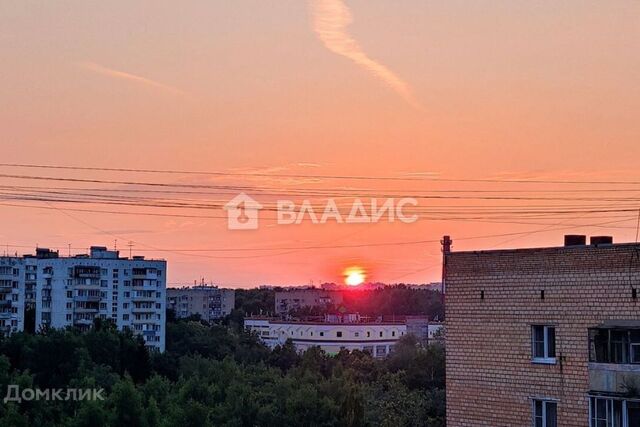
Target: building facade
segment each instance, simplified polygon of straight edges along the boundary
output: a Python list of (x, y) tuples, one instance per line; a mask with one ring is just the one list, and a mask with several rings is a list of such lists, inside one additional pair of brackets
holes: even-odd
[(329, 319), (325, 321), (283, 321), (260, 317), (245, 319), (245, 328), (256, 333), (270, 348), (283, 344), (290, 338), (297, 350), (302, 352), (316, 345), (329, 354), (337, 354), (341, 349), (367, 351), (375, 357), (384, 357), (391, 353), (398, 340), (407, 333), (407, 325), (402, 322), (362, 322), (355, 320), (345, 322), (333, 321)]
[(24, 258), (16, 257), (0, 257), (0, 333), (7, 335), (13, 332), (22, 331), (24, 328), (24, 320), (25, 278), (26, 264)]
[(583, 238), (564, 247), (468, 252), (445, 252), (446, 314), (446, 363), (447, 425), (451, 427), (467, 426), (604, 427), (640, 427), (640, 305), (636, 291), (640, 286), (640, 244), (611, 244), (609, 239), (592, 239), (593, 245), (586, 245)]
[(291, 288), (275, 292), (275, 311), (276, 315), (286, 315), (292, 310), (308, 307), (320, 307), (337, 306), (343, 302), (343, 296), (340, 291), (328, 290), (313, 288), (304, 288), (298, 289)]
[(229, 315), (235, 306), (235, 290), (231, 289), (224, 289), (208, 285), (190, 287), (172, 288), (167, 288), (167, 307), (173, 310), (177, 318), (183, 318), (198, 315), (204, 320), (211, 321), (219, 319)]
[(6, 332), (24, 331), (24, 314), (26, 309), (35, 309), (35, 330), (48, 327), (61, 328), (72, 326), (82, 329), (89, 329), (96, 318), (112, 320), (120, 330), (127, 328), (142, 336), (148, 347), (162, 351), (165, 347), (165, 308), (166, 262), (162, 260), (146, 260), (142, 257), (120, 258), (118, 251), (110, 251), (103, 247), (93, 246), (89, 254), (70, 257), (60, 257), (58, 252), (38, 248), (35, 255), (27, 255), (22, 257), (0, 258), (0, 326), (7, 328)]

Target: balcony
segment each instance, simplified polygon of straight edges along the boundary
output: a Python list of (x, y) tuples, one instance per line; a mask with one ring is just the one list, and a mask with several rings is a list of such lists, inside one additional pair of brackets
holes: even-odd
[(91, 279), (87, 281), (86, 279), (78, 279), (74, 282), (73, 286), (77, 289), (98, 289), (102, 286), (101, 285), (99, 280)]
[(589, 374), (590, 390), (594, 392), (613, 394), (619, 395), (623, 394), (625, 395), (631, 392), (631, 390), (640, 385), (640, 365), (625, 364), (588, 363)]
[(93, 319), (86, 319), (80, 318), (82, 319), (75, 319), (74, 322), (75, 325), (84, 326), (89, 326), (93, 325)]
[(100, 296), (92, 295), (78, 295), (73, 298), (74, 301), (81, 302), (98, 302), (102, 299), (101, 298)]
[(134, 303), (134, 305), (131, 309), (132, 314), (133, 313), (156, 313), (155, 304), (149, 307), (141, 306), (136, 307)]
[(151, 284), (149, 280), (135, 279), (132, 284), (132, 289), (137, 290), (144, 290), (155, 291), (159, 288), (158, 287), (155, 283)]
[(99, 306), (97, 305), (93, 306), (76, 307), (74, 308), (74, 312), (77, 313), (95, 313), (99, 311)]
[(75, 267), (74, 266), (73, 275), (74, 278), (87, 279), (85, 278), (100, 279), (101, 271), (99, 267), (79, 266)]
[(628, 394), (640, 386), (640, 321), (624, 321), (608, 321), (594, 328), (589, 329), (589, 366), (588, 364), (590, 387), (592, 392), (615, 394)]
[(154, 280), (158, 278), (157, 271), (154, 269), (138, 268), (134, 268), (132, 271), (132, 275), (133, 279), (152, 279)]
[(157, 300), (155, 292), (149, 292), (149, 294), (139, 293), (134, 293), (131, 297), (132, 301), (153, 301)]

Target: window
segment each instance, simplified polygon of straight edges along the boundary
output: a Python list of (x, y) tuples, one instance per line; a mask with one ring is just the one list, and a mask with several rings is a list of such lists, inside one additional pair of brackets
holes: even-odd
[(589, 361), (599, 363), (632, 364), (640, 364), (640, 329), (635, 329), (595, 328), (589, 330)]
[(554, 401), (543, 400), (533, 399), (533, 427), (557, 427), (557, 403)]
[(556, 362), (555, 339), (555, 327), (549, 326), (537, 325), (532, 327), (532, 360), (537, 363), (547, 363), (551, 364)]
[[(623, 422), (623, 401), (611, 399), (591, 397), (590, 400), (590, 427), (622, 427), (626, 425)], [(626, 424), (628, 427), (636, 424)]]
[(359, 337), (359, 332), (355, 332), (354, 335), (355, 337)]
[(337, 331), (336, 333), (336, 337), (342, 337), (342, 335), (343, 335), (341, 331)]

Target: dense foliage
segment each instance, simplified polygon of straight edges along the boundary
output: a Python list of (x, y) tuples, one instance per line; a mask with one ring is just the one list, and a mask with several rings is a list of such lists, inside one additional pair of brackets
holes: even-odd
[(343, 296), (343, 305), (351, 312), (357, 312), (363, 315), (373, 316), (380, 315), (427, 315), (432, 319), (436, 318), (443, 320), (444, 312), (442, 301), (442, 294), (435, 291), (423, 289), (413, 289), (409, 288), (404, 285), (397, 285), (375, 290), (367, 291), (359, 291), (345, 292)]
[(256, 315), (273, 313), (275, 305), (275, 292), (282, 288), (255, 288), (251, 289), (235, 289), (235, 308), (241, 311), (243, 315)]
[(444, 426), (444, 351), (438, 346), (420, 347), (412, 337), (406, 337), (398, 344), (396, 352), (385, 360), (375, 360), (368, 353), (343, 351), (336, 356), (328, 356), (316, 347), (299, 355), (290, 343), (271, 351), (258, 342), (256, 337), (229, 326), (208, 325), (195, 321), (179, 321), (167, 323), (167, 351), (162, 354), (149, 354), (140, 339), (126, 332), (119, 332), (110, 324), (97, 323), (89, 333), (82, 333), (72, 330), (51, 330), (34, 335), (19, 333), (0, 340), (0, 386), (5, 395), (9, 384), (19, 384), (21, 388), (104, 388), (105, 400), (69, 400), (8, 402), (0, 405), (0, 426), (131, 426), (135, 427), (176, 426), (385, 426)]
[[(328, 312), (339, 310), (370, 316), (387, 315), (426, 315), (433, 319), (444, 320), (444, 312), (441, 293), (425, 289), (412, 289), (403, 284), (399, 284), (374, 290), (353, 290), (349, 289), (343, 290), (343, 303), (339, 306), (311, 307), (295, 310), (290, 314), (302, 316), (307, 315), (322, 315)], [(267, 314), (273, 314), (273, 309), (275, 305), (275, 292), (283, 288), (262, 288), (258, 289), (236, 289), (236, 311), (233, 315), (239, 318), (246, 315)]]
[(423, 315), (427, 316), (431, 319), (444, 320), (444, 310), (441, 292), (424, 289), (411, 289), (404, 285), (396, 285), (374, 290), (342, 290), (343, 300), (339, 306), (332, 305), (300, 308), (292, 310), (290, 314), (294, 316), (323, 315), (329, 312), (341, 311), (375, 317), (382, 315), (386, 316)]

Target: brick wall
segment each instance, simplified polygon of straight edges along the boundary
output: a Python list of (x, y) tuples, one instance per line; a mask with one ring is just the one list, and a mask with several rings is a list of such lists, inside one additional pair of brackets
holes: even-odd
[[(640, 288), (640, 245), (589, 246), (472, 252), (453, 252), (446, 255), (446, 313), (447, 427), (470, 426), (532, 426), (531, 399), (537, 397), (558, 399), (558, 426), (588, 426), (588, 328), (610, 319), (640, 319), (640, 303), (632, 297), (632, 288)], [(556, 347), (557, 363), (553, 365), (533, 364), (531, 360), (531, 327), (534, 323), (556, 325)], [(544, 289), (544, 300), (540, 295)]]

